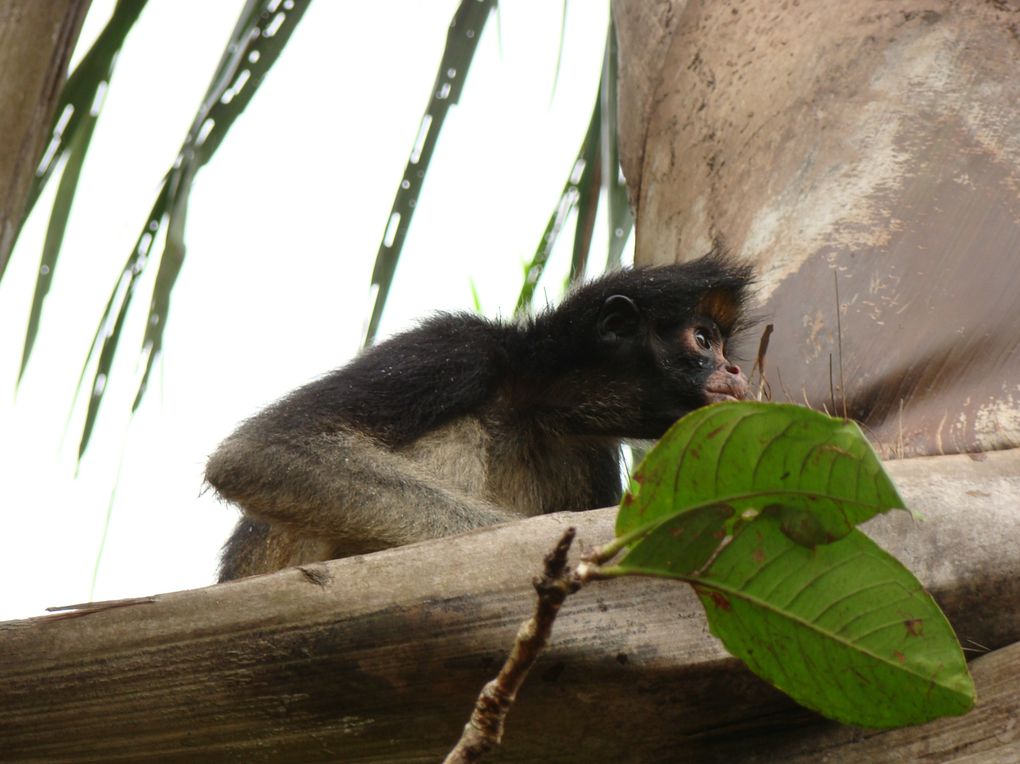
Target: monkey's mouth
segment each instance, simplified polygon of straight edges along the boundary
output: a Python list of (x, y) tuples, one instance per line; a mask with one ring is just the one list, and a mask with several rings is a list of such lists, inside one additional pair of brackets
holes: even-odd
[(708, 404), (726, 401), (736, 401), (742, 399), (737, 396), (727, 391), (717, 390), (705, 390), (705, 398)]
[(725, 401), (737, 401), (745, 399), (747, 395), (747, 386), (739, 384), (719, 384), (704, 389), (706, 402), (710, 404)]

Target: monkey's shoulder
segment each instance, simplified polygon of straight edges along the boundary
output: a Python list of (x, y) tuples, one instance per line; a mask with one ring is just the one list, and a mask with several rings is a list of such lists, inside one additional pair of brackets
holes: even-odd
[(493, 396), (506, 372), (506, 355), (502, 339), (512, 328), (468, 314), (437, 314), (417, 327), (366, 350), (349, 363), (292, 392), (260, 415), (266, 427), (276, 431), (325, 432), (348, 427), (371, 435), (390, 448), (400, 448), (456, 419), (480, 410)]

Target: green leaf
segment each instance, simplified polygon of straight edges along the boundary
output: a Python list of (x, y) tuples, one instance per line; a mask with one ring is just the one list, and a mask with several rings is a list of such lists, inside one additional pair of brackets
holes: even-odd
[(495, 0), (462, 0), (450, 24), (446, 44), (428, 106), (420, 124), (418, 134), (395, 197), (377, 255), (372, 277), (372, 284), (376, 289), (375, 299), (365, 338), (366, 347), (374, 340), (400, 255), (438, 138), (450, 108), (458, 102), (479, 41), (490, 12), (496, 5)]
[(51, 139), (32, 184), (23, 220), (27, 217), (62, 156), (66, 160), (51, 212), (37, 277), (18, 377), (19, 384), (24, 374), (38, 333), (44, 302), (53, 278), (82, 168), (103, 103), (105, 89), (111, 80), (116, 60), (124, 39), (143, 9), (146, 1), (130, 2), (120, 0), (106, 26), (65, 84), (56, 113)]
[(93, 339), (90, 351), (79, 377), (75, 398), (81, 393), (90, 361), (98, 352), (98, 361), (90, 393), (88, 407), (78, 450), (78, 459), (82, 457), (90, 440), (106, 388), (115, 353), (128, 311), (135, 292), (140, 275), (151, 254), (160, 222), (166, 214), (169, 196), (168, 183), (164, 181), (148, 217), (148, 222), (139, 236), (123, 268), (117, 285), (111, 294)]
[(184, 239), (185, 221), (192, 177), (191, 173), (196, 169), (193, 165), (188, 165), (185, 172), (173, 175), (170, 180), (177, 185), (169, 189), (169, 198), (173, 200), (166, 218), (166, 240), (155, 282), (143, 343), (143, 353), (145, 360), (145, 368), (131, 410), (136, 411), (144, 395), (154, 365), (161, 352), (163, 333), (169, 308), (170, 294), (183, 265), (186, 249)]
[(583, 194), (584, 214), (579, 214), (570, 278), (576, 277), (579, 267), (582, 271), (591, 240), (591, 228), (597, 208), (599, 193), (599, 181), (593, 178), (597, 169), (598, 149), (602, 127), (600, 101), (597, 97), (585, 136), (555, 208), (548, 221), (539, 244), (531, 261), (525, 268), (525, 279), (515, 307), (515, 313), (520, 314), (526, 311), (530, 306), (539, 281), (544, 271), (560, 233), (570, 214), (581, 203)]
[(976, 695), (959, 645), (944, 615), (911, 573), (854, 527), (875, 514), (904, 504), (856, 425), (795, 406), (742, 401), (700, 408), (677, 423), (644, 460), (617, 517), (618, 540), (602, 550), (604, 560), (621, 547), (629, 547), (620, 563), (600, 570), (605, 575), (646, 575), (677, 578), (692, 584), (703, 602), (712, 632), (756, 673), (804, 705), (843, 723), (872, 727), (903, 726), (968, 711)]
[(576, 195), (574, 202), (577, 212), (571, 262), (568, 278), (568, 285), (576, 282), (583, 278), (590, 254), (595, 222), (599, 206), (603, 163), (599, 148), (605, 133), (600, 104), (596, 105), (597, 112), (593, 114), (590, 130), (595, 131), (585, 138), (581, 160), (585, 168), (576, 186)]
[(567, 0), (563, 0), (559, 29), (559, 42), (557, 52), (557, 56), (553, 78), (553, 84), (550, 96), (550, 103), (555, 97), (557, 88), (561, 74), (565, 45), (566, 25), (568, 6)]
[(469, 279), (469, 286), (471, 294), (473, 308), (475, 312), (481, 315), (484, 313), (476, 282), (472, 279)]
[(554, 211), (551, 215), (535, 253), (525, 268), (525, 278), (514, 312), (523, 313), (529, 308), (540, 280), (564, 225), (572, 211), (577, 211), (572, 255), (568, 283), (573, 283), (583, 277), (589, 258), (595, 222), (603, 189), (606, 193), (610, 231), (607, 269), (619, 267), (628, 236), (633, 226), (625, 184), (620, 174), (617, 135), (617, 54), (615, 28), (611, 21), (607, 39), (598, 94), (584, 139)]
[(723, 503), (713, 503), (686, 510), (652, 527), (630, 548), (625, 556), (614, 568), (630, 573), (683, 578), (690, 576), (702, 568), (728, 543), (736, 513), (731, 505)]
[[(748, 525), (698, 573), (679, 576), (693, 584), (705, 608), (712, 633), (753, 671), (800, 703), (842, 723), (879, 728), (922, 723), (941, 716), (962, 714), (972, 707), (976, 693), (957, 639), (941, 611), (910, 572), (857, 529), (838, 542), (809, 549), (790, 540), (775, 517), (762, 516)], [(673, 576), (669, 569), (637, 551), (663, 532), (657, 529), (628, 556), (633, 561), (620, 564), (633, 573)]]
[(603, 184), (607, 196), (609, 235), (607, 270), (619, 268), (622, 261), (622, 254), (633, 225), (633, 221), (626, 184), (620, 169), (618, 143), (618, 47), (614, 20), (610, 14), (610, 25), (607, 39), (600, 93), (602, 108), (602, 124), (606, 127), (602, 132), (602, 167), (610, 169), (603, 172)]
[(312, 0), (295, 0), (281, 5), (277, 0), (248, 0), (240, 15), (183, 145), (180, 158), (184, 162), (194, 161), (199, 167), (206, 163), (216, 151), (232, 125), (251, 101), (266, 75), (279, 57), (310, 4)]
[(149, 264), (153, 243), (166, 225), (166, 242), (159, 261), (143, 342), (145, 368), (131, 409), (136, 410), (145, 392), (154, 363), (160, 354), (171, 294), (185, 257), (184, 228), (190, 191), (195, 174), (213, 155), (231, 126), (251, 100), (266, 74), (278, 58), (311, 1), (298, 0), (282, 5), (274, 0), (247, 0), (175, 162), (169, 171), (137, 242), (112, 293), (89, 355), (90, 360), (102, 342), (85, 424), (79, 446), (79, 459), (84, 452), (91, 436), (127, 311), (133, 298), (138, 278)]
[(96, 121), (96, 116), (91, 116), (81, 122), (79, 129), (75, 131), (68, 144), (65, 152), (67, 159), (55, 197), (43, 247), (33, 300), (31, 307), (18, 377), (19, 385), (27, 366), (38, 332), (44, 302), (52, 282), (84, 160)]
[(143, 341), (144, 370), (132, 408), (137, 409), (145, 393), (155, 361), (159, 358), (170, 305), (170, 297), (183, 264), (186, 252), (184, 237), (187, 208), (193, 179), (198, 170), (211, 158), (233, 124), (250, 102), (268, 71), (275, 63), (311, 1), (298, 0), (279, 8), (275, 2), (249, 0), (234, 29), (209, 88), (169, 177), (169, 202), (166, 218), (166, 239), (155, 281)]
[(906, 505), (856, 424), (793, 405), (753, 402), (720, 403), (698, 409), (677, 422), (642, 462), (632, 478), (632, 487), (623, 500), (616, 524), (617, 537), (625, 537), (650, 528), (684, 510), (710, 504), (725, 504), (733, 510), (733, 519), (752, 519), (755, 512), (779, 517), (785, 533), (798, 542), (809, 546), (838, 539), (875, 514)]

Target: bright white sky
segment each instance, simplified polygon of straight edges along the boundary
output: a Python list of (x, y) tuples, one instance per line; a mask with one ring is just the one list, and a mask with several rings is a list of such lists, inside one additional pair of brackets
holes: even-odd
[[(291, 389), (344, 362), (358, 351), (369, 307), (369, 281), (375, 253), (429, 94), (456, 2), (314, 3), (249, 107), (195, 183), (188, 215), (187, 260), (172, 299), (163, 357), (144, 403), (132, 422), (127, 416), (137, 380), (137, 361), (154, 268), (140, 290), (92, 443), (75, 479), (75, 452), (84, 410), (79, 404), (63, 436), (80, 368), (103, 307), (191, 121), (243, 1), (152, 0), (127, 40), (95, 134), (31, 364), (19, 391), (14, 384), (54, 182), (26, 227), (0, 288), (0, 475), (5, 521), (0, 541), (0, 620), (35, 615), (47, 606), (192, 588), (212, 584), (219, 551), (238, 515), (202, 491), (203, 460), (239, 421)], [(569, 3), (560, 80), (553, 94), (563, 4), (539, 0), (505, 0), (487, 26), (459, 106), (452, 110), (426, 180), (382, 325), (383, 337), (435, 309), (471, 309), (472, 280), (487, 314), (509, 316), (522, 280), (522, 264), (530, 259), (582, 140), (596, 92), (608, 19), (607, 2)], [(90, 44), (112, 10), (114, 0), (96, 0), (82, 35), (82, 49)], [(546, 285), (554, 302), (569, 258), (570, 234), (559, 245)], [(108, 535), (94, 592), (89, 591), (114, 488)], [(594, 266), (604, 262), (605, 221), (598, 221)]]

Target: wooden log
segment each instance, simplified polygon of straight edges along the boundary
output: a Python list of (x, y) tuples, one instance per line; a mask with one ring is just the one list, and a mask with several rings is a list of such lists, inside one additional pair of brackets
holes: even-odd
[[(0, 761), (435, 761), (455, 742), (481, 685), (493, 675), (534, 601), (529, 581), (567, 524), (577, 525), (580, 544), (601, 544), (611, 537), (614, 509), (544, 516), (451, 538), (101, 609), (0, 624)], [(636, 579), (596, 583), (568, 600), (553, 631), (552, 642), (511, 710), (503, 748), (493, 761), (667, 761), (766, 760), (796, 731), (803, 751), (806, 734), (818, 743), (847, 734), (799, 708), (745, 670), (708, 633), (700, 606), (688, 587), (674, 582)], [(870, 535), (908, 565), (941, 601), (967, 649), (994, 649), (1020, 639), (1020, 451), (985, 454), (979, 462), (965, 456), (931, 457), (887, 464), (908, 502), (929, 518), (917, 528), (902, 511), (875, 519), (866, 527)], [(985, 740), (1013, 734), (1011, 725), (998, 729), (949, 719), (929, 726), (965, 743), (971, 732)]]

